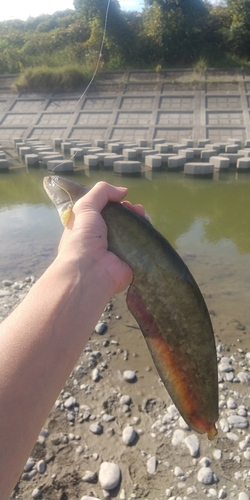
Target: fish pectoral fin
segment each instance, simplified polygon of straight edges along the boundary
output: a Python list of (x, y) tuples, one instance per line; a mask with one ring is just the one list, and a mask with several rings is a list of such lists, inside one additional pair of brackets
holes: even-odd
[(64, 227), (66, 227), (67, 226), (71, 216), (73, 207), (70, 205), (63, 213), (61, 216), (61, 221)]

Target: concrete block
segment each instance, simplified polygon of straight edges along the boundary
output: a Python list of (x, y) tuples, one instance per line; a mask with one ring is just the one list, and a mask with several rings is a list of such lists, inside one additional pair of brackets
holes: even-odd
[(117, 155), (113, 154), (114, 155), (109, 155), (104, 157), (103, 164), (104, 168), (113, 168), (114, 162), (117, 161), (123, 161), (124, 159), (125, 158), (121, 155)]
[(240, 149), (238, 150), (238, 154), (243, 156), (246, 157), (250, 157), (250, 148), (246, 148), (244, 149)]
[(46, 149), (38, 151), (34, 151), (35, 154), (38, 154), (39, 160), (39, 161), (43, 161), (42, 160), (44, 156), (48, 156), (51, 153), (53, 153), (53, 149), (51, 148), (47, 148), (49, 149)]
[(193, 145), (193, 140), (188, 138), (183, 138), (182, 140), (181, 138), (181, 143), (182, 143), (186, 145), (186, 147), (191, 148), (193, 148), (194, 144)]
[(148, 143), (147, 145), (147, 140), (143, 139), (138, 139), (137, 142), (137, 146), (140, 147), (145, 147), (143, 148), (147, 147)]
[(230, 165), (236, 165), (238, 159), (243, 157), (243, 155), (238, 153), (220, 153), (219, 156), (223, 156), (229, 158), (230, 162)]
[(250, 148), (250, 139), (246, 139), (245, 144), (245, 148)]
[(62, 142), (61, 144), (61, 148), (64, 153), (70, 153), (70, 148), (72, 147), (72, 143), (70, 142)]
[(237, 153), (239, 149), (239, 145), (235, 144), (229, 144), (225, 146), (225, 152), (228, 153)]
[(121, 161), (115, 161), (113, 166), (114, 172), (123, 175), (137, 175), (141, 173), (141, 163), (138, 161), (131, 161), (125, 160)]
[(104, 149), (99, 147), (90, 147), (88, 148), (88, 152), (87, 154), (91, 155), (95, 155), (99, 153), (104, 152)]
[(111, 152), (118, 153), (121, 151), (121, 147), (119, 143), (115, 142), (117, 143), (108, 143), (107, 149)]
[(199, 139), (198, 142), (198, 147), (201, 148), (205, 148), (206, 144), (210, 144), (210, 139)]
[(172, 149), (173, 153), (179, 154), (180, 151), (187, 148), (188, 147), (184, 144), (180, 144), (182, 143), (178, 144), (174, 144)]
[(63, 141), (61, 138), (53, 138), (53, 144), (55, 148), (61, 148), (61, 145)]
[(153, 147), (158, 144), (162, 144), (166, 142), (166, 139), (164, 138), (156, 138), (152, 140), (152, 143)]
[(77, 141), (75, 145), (77, 147), (84, 148), (88, 148), (92, 147), (92, 143), (91, 142), (81, 141)]
[(17, 137), (19, 138), (14, 138), (13, 141), (13, 143), (14, 146), (15, 148), (17, 143), (22, 143), (23, 142), (23, 138), (21, 137)]
[(48, 161), (55, 160), (62, 160), (64, 159), (63, 155), (58, 153), (54, 153), (53, 155), (48, 155), (43, 157), (42, 160), (42, 165), (45, 167), (47, 167)]
[(157, 144), (155, 145), (155, 149), (157, 152), (161, 154), (162, 153), (168, 153), (170, 150), (169, 145), (168, 143), (164, 143), (162, 144)]
[(142, 152), (142, 159), (146, 159), (144, 158), (148, 155), (152, 155), (157, 154), (157, 151), (154, 149), (144, 149)]
[(250, 158), (239, 158), (237, 161), (237, 171), (240, 172), (240, 171), (243, 172), (250, 171)]
[(138, 147), (137, 143), (121, 142), (120, 143), (121, 147), (125, 149), (133, 149), (137, 147)]
[(227, 141), (228, 144), (234, 144), (239, 146), (240, 148), (241, 146), (241, 140), (232, 138), (228, 138)]
[(52, 171), (56, 173), (62, 172), (65, 173), (72, 173), (74, 170), (74, 166), (73, 161), (69, 160), (54, 160), (56, 159), (48, 161), (47, 166), (48, 171)]
[(155, 155), (147, 155), (145, 159), (145, 165), (153, 169), (157, 169), (161, 168), (162, 164), (162, 160), (161, 156)]
[(82, 160), (84, 155), (83, 150), (83, 148), (73, 147), (74, 148), (70, 148), (70, 155), (72, 158), (73, 156), (75, 160)]
[(168, 160), (170, 157), (177, 156), (176, 154), (172, 153), (163, 153), (158, 156), (161, 156), (162, 161), (162, 165), (166, 165), (168, 164)]
[(2, 151), (0, 151), (0, 159), (6, 159), (6, 154)]
[(16, 143), (15, 146), (16, 149), (19, 154), (19, 149), (22, 147), (26, 147), (26, 143), (24, 142), (19, 142), (21, 143)]
[(215, 170), (226, 170), (229, 168), (229, 164), (230, 162), (229, 158), (220, 156), (213, 156), (209, 158), (209, 163), (213, 164)]
[(9, 165), (7, 159), (0, 159), (0, 172), (5, 172), (9, 170)]
[(98, 147), (104, 148), (105, 144), (104, 140), (102, 139), (96, 139), (94, 140), (94, 144), (97, 148)]
[(194, 157), (194, 153), (193, 149), (189, 148), (184, 150), (181, 153), (182, 155), (186, 157), (187, 160), (195, 158)]
[(199, 147), (198, 149), (198, 147), (196, 148), (197, 147), (193, 148), (194, 153), (194, 157), (199, 158), (201, 157), (201, 152), (204, 148)]
[(199, 176), (208, 176), (212, 177), (214, 168), (213, 164), (209, 163), (202, 163), (196, 162), (198, 163), (186, 163), (184, 167), (184, 174), (186, 175)]
[(187, 161), (186, 157), (182, 155), (177, 155), (169, 157), (168, 162), (168, 169), (170, 170), (183, 169), (185, 164)]
[(32, 153), (30, 154), (25, 155), (25, 163), (28, 167), (30, 166), (35, 167), (39, 167), (39, 159), (37, 154)]
[(125, 159), (131, 160), (135, 160), (137, 157), (137, 151), (135, 149), (125, 148), (122, 151), (122, 155), (123, 155)]
[(215, 150), (211, 149), (203, 149), (201, 152), (201, 159), (205, 160), (209, 160), (210, 157), (218, 155), (217, 154), (217, 152)]
[(97, 155), (84, 155), (84, 163), (90, 168), (97, 168), (99, 165), (99, 159)]
[(31, 153), (32, 150), (31, 149), (29, 146), (22, 146), (24, 147), (20, 147), (19, 150), (19, 155), (23, 160), (25, 156), (25, 155)]

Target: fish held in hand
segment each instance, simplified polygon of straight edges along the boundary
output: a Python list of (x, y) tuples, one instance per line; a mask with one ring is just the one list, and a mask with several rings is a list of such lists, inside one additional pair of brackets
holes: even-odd
[[(218, 416), (218, 382), (216, 349), (214, 335), (210, 318), (205, 302), (197, 284), (187, 267), (178, 254), (164, 237), (145, 219), (120, 203), (109, 202), (101, 212), (108, 229), (108, 248), (131, 267), (133, 274), (133, 281), (128, 290), (126, 299), (128, 307), (138, 323), (144, 336), (153, 360), (160, 376), (179, 412), (190, 427), (199, 433), (207, 433), (209, 439), (213, 439), (217, 433), (215, 426)], [(48, 195), (57, 208), (62, 221), (66, 225), (75, 202), (87, 193), (88, 188), (57, 176), (44, 178), (44, 187)]]

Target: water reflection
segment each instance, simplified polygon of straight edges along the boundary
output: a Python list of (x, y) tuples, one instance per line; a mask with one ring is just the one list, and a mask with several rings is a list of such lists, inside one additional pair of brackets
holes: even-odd
[[(214, 179), (197, 179), (186, 177), (182, 173), (148, 172), (140, 178), (119, 177), (108, 171), (81, 170), (74, 175), (74, 181), (91, 186), (99, 180), (106, 180), (116, 185), (125, 184), (129, 189), (129, 199), (133, 202), (142, 202), (155, 227), (160, 230), (176, 248), (184, 252), (191, 252), (205, 246), (216, 245), (222, 241), (231, 242), (233, 248), (242, 254), (250, 254), (250, 236), (248, 216), (250, 212), (250, 198), (249, 194), (250, 176), (242, 174), (235, 178), (235, 172), (221, 174)], [(50, 258), (55, 254), (61, 231), (61, 225), (56, 213), (43, 189), (42, 179), (46, 172), (42, 169), (32, 170), (20, 169), (0, 176), (0, 233), (1, 245), (0, 278), (15, 268), (21, 268), (26, 271), (31, 270), (42, 261), (41, 267), (45, 268)]]

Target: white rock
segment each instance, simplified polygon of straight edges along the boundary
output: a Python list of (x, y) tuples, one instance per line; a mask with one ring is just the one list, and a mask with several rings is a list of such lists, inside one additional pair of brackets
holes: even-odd
[(246, 448), (250, 447), (250, 435), (246, 436), (244, 440), (239, 443), (239, 447), (241, 450), (245, 450)]
[(43, 460), (39, 460), (36, 465), (37, 471), (41, 474), (43, 474), (45, 472), (46, 468), (46, 462)]
[(231, 416), (227, 417), (227, 420), (230, 426), (240, 429), (244, 429), (248, 427), (249, 425), (249, 424), (246, 418), (238, 415), (229, 415)]
[(32, 493), (32, 498), (36, 499), (40, 497), (41, 495), (41, 490), (39, 488), (35, 488)]
[(247, 458), (245, 459), (250, 460), (250, 449), (249, 449), (245, 451), (244, 450), (243, 456), (244, 454), (244, 458)]
[(120, 397), (120, 401), (119, 401), (121, 405), (130, 405), (131, 403), (131, 397), (127, 395), (124, 395)]
[(162, 421), (162, 423), (165, 424), (170, 423), (173, 419), (172, 415), (171, 415), (168, 413), (167, 413), (163, 416)]
[(183, 417), (180, 416), (178, 420), (178, 424), (180, 428), (186, 430), (190, 430), (190, 428), (183, 418)]
[(70, 408), (70, 407), (75, 405), (76, 404), (76, 400), (75, 397), (71, 396), (65, 400), (64, 403), (64, 407), (66, 408)]
[(128, 426), (124, 428), (122, 435), (122, 439), (123, 443), (127, 445), (127, 446), (132, 445), (135, 440), (137, 437), (137, 433), (132, 426)]
[(35, 464), (35, 462), (33, 458), (30, 457), (28, 458), (23, 470), (26, 472), (27, 472), (32, 469), (32, 468)]
[(96, 422), (92, 424), (91, 424), (89, 428), (90, 431), (95, 434), (101, 434), (103, 431), (103, 427), (101, 423), (100, 422)]
[(174, 474), (176, 477), (180, 477), (184, 476), (184, 472), (181, 467), (177, 466), (174, 469)]
[(237, 375), (237, 377), (240, 381), (242, 383), (249, 383), (250, 381), (250, 374), (247, 372), (239, 372)]
[(213, 452), (213, 456), (215, 460), (220, 460), (222, 456), (222, 451), (219, 449), (215, 449)]
[(175, 405), (174, 404), (170, 405), (167, 409), (167, 411), (172, 417), (176, 417), (179, 416), (179, 413)]
[(248, 495), (244, 492), (240, 492), (238, 498), (238, 500), (250, 500)]
[(99, 322), (95, 327), (95, 332), (99, 334), (103, 334), (106, 331), (107, 327), (107, 323), (105, 322)]
[(238, 441), (239, 439), (238, 435), (236, 435), (236, 434), (232, 432), (227, 432), (229, 433), (226, 433), (227, 438), (232, 441)]
[(147, 461), (147, 472), (150, 474), (154, 474), (156, 473), (157, 461), (155, 456), (150, 457)]
[(124, 380), (128, 382), (134, 382), (136, 378), (136, 375), (134, 371), (130, 370), (126, 370), (125, 372), (124, 370), (123, 376)]
[(209, 488), (208, 492), (212, 498), (217, 498), (217, 491), (213, 488)]
[(199, 464), (203, 467), (207, 467), (211, 464), (211, 460), (207, 457), (203, 457), (199, 462)]
[(218, 494), (218, 498), (219, 500), (223, 499), (227, 497), (227, 494), (225, 490), (224, 489), (220, 489)]
[(85, 494), (82, 498), (81, 496), (81, 500), (100, 500), (100, 498), (90, 496), (86, 495)]
[(193, 434), (189, 436), (188, 436), (184, 439), (184, 443), (185, 443), (192, 457), (196, 457), (198, 455), (199, 451), (199, 441), (197, 436)]
[(197, 477), (197, 478), (200, 483), (209, 485), (210, 484), (213, 482), (213, 472), (211, 468), (207, 467), (202, 467), (199, 471)]
[(226, 404), (227, 404), (227, 408), (232, 409), (233, 409), (237, 408), (237, 404), (233, 398), (231, 397), (229, 397)]
[(173, 446), (177, 446), (182, 443), (185, 437), (185, 432), (183, 430), (177, 429), (176, 429), (173, 434), (173, 436), (171, 442)]
[(120, 480), (120, 475), (121, 475), (119, 466), (117, 464), (109, 462), (103, 462), (100, 467), (99, 474), (99, 481), (101, 485), (102, 488), (109, 491), (110, 490), (114, 489), (118, 484)]
[(227, 432), (229, 431), (229, 424), (227, 419), (225, 418), (223, 418), (219, 420), (219, 424), (222, 431), (226, 433)]
[(231, 360), (230, 359), (226, 357), (222, 357), (219, 364), (218, 363), (218, 368), (219, 372), (224, 373), (232, 371), (234, 371), (234, 370), (231, 364)]
[(93, 482), (96, 480), (97, 474), (94, 472), (87, 470), (82, 478), (83, 481), (86, 482), (92, 483)]
[(124, 488), (123, 490), (122, 488), (120, 494), (119, 499), (122, 500), (126, 500), (126, 496)]
[(96, 382), (99, 381), (100, 377), (100, 373), (98, 369), (99, 368), (94, 368), (92, 372), (91, 379), (92, 377), (92, 380)]

